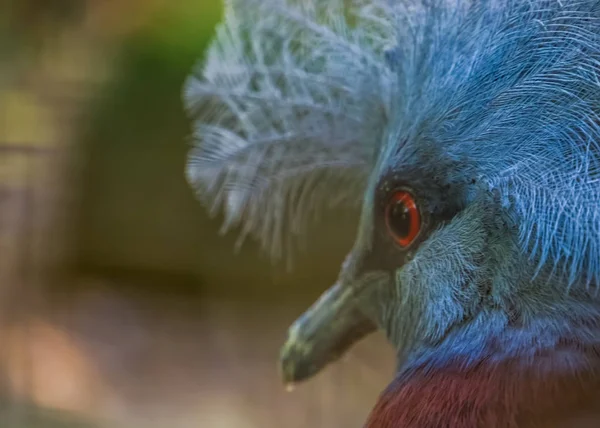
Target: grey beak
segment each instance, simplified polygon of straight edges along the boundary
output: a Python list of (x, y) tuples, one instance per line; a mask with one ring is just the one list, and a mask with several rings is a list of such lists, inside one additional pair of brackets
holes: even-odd
[(338, 282), (324, 293), (317, 302), (295, 321), (288, 331), (288, 338), (281, 351), (280, 360), (281, 375), (285, 384), (291, 384), (306, 380), (317, 374), (327, 365), (337, 360), (356, 342), (376, 330), (376, 325), (360, 311), (357, 305), (356, 290)]

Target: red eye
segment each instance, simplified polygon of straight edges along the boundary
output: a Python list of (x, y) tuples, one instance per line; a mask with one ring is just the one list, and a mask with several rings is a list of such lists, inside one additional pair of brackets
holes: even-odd
[(397, 244), (403, 247), (407, 247), (411, 244), (418, 234), (420, 230), (421, 224), (420, 214), (414, 199), (411, 194), (405, 191), (397, 191), (388, 204), (385, 214), (386, 225), (389, 232)]

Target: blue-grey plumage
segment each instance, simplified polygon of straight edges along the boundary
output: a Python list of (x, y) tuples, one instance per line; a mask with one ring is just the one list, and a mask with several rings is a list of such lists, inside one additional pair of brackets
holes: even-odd
[[(451, 361), (466, 367), (510, 361), (525, 372), (600, 375), (600, 145), (600, 1), (585, 0), (471, 0), (355, 1), (347, 12), (342, 1), (229, 0), (225, 20), (199, 74), (188, 81), (185, 96), (189, 110), (198, 112), (197, 144), (190, 154), (186, 175), (202, 197), (216, 208), (224, 206), (227, 226), (242, 223), (243, 235), (254, 234), (275, 257), (285, 251), (315, 211), (339, 204), (362, 209), (356, 242), (334, 287), (293, 325), (282, 353), (283, 378), (292, 382), (310, 377), (375, 328), (382, 328), (397, 349), (400, 375), (420, 367), (443, 369)], [(409, 241), (394, 239), (388, 207), (399, 200), (419, 215), (418, 222), (401, 224), (400, 233), (419, 227)], [(406, 222), (412, 211), (406, 209), (400, 221)]]

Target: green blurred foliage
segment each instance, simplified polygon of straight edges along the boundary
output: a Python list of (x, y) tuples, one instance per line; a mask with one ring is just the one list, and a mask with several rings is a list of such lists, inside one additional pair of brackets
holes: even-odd
[(126, 40), (119, 49), (115, 77), (99, 92), (83, 141), (87, 161), (83, 169), (84, 176), (78, 226), (76, 231), (78, 263), (88, 267), (146, 269), (161, 271), (179, 272), (185, 275), (195, 270), (195, 255), (202, 250), (203, 230), (197, 219), (204, 215), (203, 209), (195, 200), (184, 178), (183, 171), (190, 128), (183, 109), (181, 95), (183, 81), (201, 58), (221, 15), (221, 4), (217, 1), (211, 2), (186, 0), (170, 3), (158, 11), (150, 23)]

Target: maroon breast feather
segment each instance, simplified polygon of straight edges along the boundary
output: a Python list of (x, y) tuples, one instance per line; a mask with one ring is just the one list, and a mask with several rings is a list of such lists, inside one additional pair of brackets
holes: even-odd
[(399, 375), (380, 396), (367, 421), (365, 428), (541, 428), (585, 428), (600, 427), (600, 383), (598, 379), (598, 367), (578, 371), (566, 370), (562, 373), (544, 370), (536, 366), (525, 369), (514, 361), (495, 363), (485, 361), (467, 368), (462, 362), (458, 361), (437, 369), (418, 368)]

